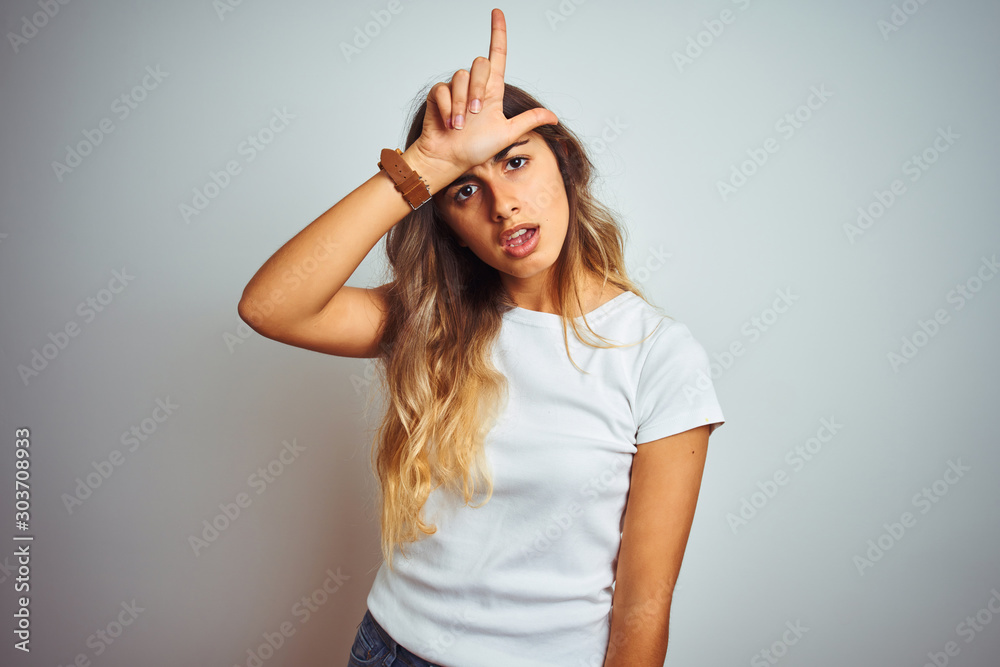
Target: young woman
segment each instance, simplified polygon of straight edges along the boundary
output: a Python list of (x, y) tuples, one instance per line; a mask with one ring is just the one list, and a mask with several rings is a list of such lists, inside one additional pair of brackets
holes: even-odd
[[(373, 447), (373, 464), (379, 484), (383, 558), (350, 654), (350, 665), (661, 667), (665, 659), (671, 598), (693, 519), (711, 431), (725, 421), (710, 380), (707, 354), (685, 325), (656, 311), (625, 273), (621, 228), (591, 194), (591, 165), (579, 140), (534, 98), (505, 83), (506, 27), (502, 11), (493, 9), (490, 54), (432, 87), (412, 121), (404, 152), (382, 151), (381, 170), (281, 247), (246, 285), (239, 314), (257, 333), (288, 344), (340, 356), (377, 358), (387, 408)], [(387, 232), (386, 250), (394, 279), (375, 289), (346, 288), (345, 281)], [(301, 269), (295, 281), (283, 281), (293, 267)]]

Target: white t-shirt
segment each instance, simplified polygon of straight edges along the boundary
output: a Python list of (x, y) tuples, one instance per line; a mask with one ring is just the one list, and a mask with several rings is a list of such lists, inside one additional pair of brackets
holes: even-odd
[(592, 329), (617, 343), (633, 343), (652, 333), (644, 343), (616, 349), (598, 349), (586, 346), (568, 329), (573, 360), (590, 375), (579, 372), (567, 358), (559, 315), (517, 308), (506, 312), (493, 359), (509, 382), (509, 403), (485, 441), (495, 487), (490, 501), (472, 509), (443, 487), (433, 490), (425, 506), (425, 520), (437, 526), (437, 532), (407, 545), (408, 560), (395, 550), (393, 573), (383, 561), (367, 599), (368, 610), (399, 644), (427, 660), (448, 667), (601, 667), (610, 639), (610, 612), (633, 455), (637, 446), (709, 423), (712, 432), (725, 421), (710, 378), (709, 357), (684, 324), (660, 314), (634, 293), (624, 292), (586, 315)]

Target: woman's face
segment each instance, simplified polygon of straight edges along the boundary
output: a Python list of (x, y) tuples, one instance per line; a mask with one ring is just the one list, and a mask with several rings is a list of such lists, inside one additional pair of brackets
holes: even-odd
[[(501, 278), (511, 291), (539, 291), (548, 282), (549, 274), (561, 251), (568, 227), (569, 207), (565, 189), (555, 156), (541, 136), (530, 131), (492, 159), (472, 168), (434, 196), (436, 207), (463, 247), (467, 247), (481, 260), (501, 273)], [(508, 240), (510, 233), (527, 229), (521, 236)]]

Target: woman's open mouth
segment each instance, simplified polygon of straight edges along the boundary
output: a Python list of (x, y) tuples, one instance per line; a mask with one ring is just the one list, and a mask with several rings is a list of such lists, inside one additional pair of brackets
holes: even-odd
[(533, 229), (521, 230), (503, 243), (502, 248), (507, 255), (516, 258), (520, 258), (529, 254), (537, 247), (539, 238), (539, 228), (531, 228)]

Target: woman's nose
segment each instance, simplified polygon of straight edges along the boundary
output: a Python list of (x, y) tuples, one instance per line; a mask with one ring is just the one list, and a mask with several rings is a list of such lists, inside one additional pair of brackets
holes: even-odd
[(493, 218), (509, 218), (521, 210), (521, 203), (517, 191), (516, 186), (509, 184), (495, 183), (490, 186), (493, 203)]

